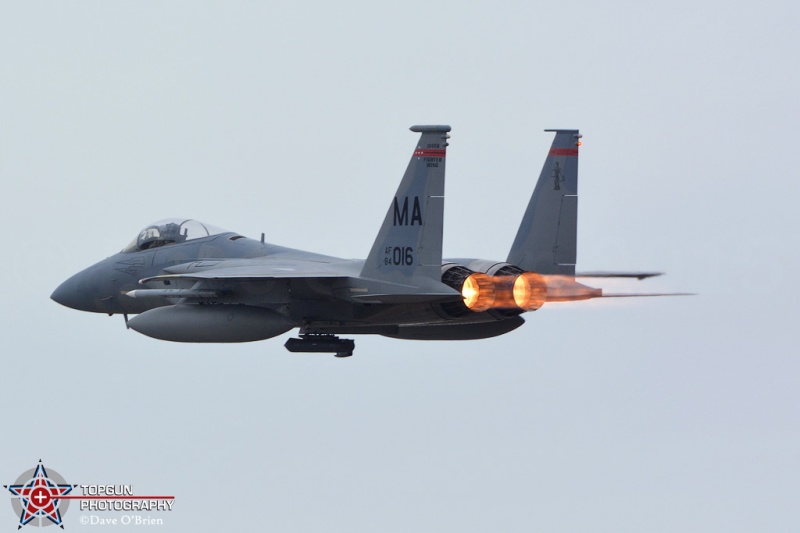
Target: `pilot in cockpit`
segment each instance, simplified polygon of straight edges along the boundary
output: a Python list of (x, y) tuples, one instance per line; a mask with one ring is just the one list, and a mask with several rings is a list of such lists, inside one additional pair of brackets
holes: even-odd
[(142, 250), (159, 247), (165, 245), (183, 242), (187, 239), (187, 235), (180, 233), (180, 225), (172, 222), (161, 225), (148, 227), (141, 232), (138, 239), (138, 247)]

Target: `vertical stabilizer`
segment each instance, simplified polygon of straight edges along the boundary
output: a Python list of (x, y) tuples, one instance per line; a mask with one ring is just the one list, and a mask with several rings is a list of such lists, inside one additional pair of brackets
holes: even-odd
[(508, 257), (507, 261), (525, 270), (545, 274), (574, 276), (576, 258), (578, 184), (578, 156), (581, 137), (578, 130), (544, 130), (556, 134)]
[(409, 283), (418, 278), (441, 280), (445, 163), (449, 126), (412, 126), (411, 131), (421, 133), (419, 141), (396, 193), (390, 205), (384, 221), (361, 273), (362, 277), (401, 283)]

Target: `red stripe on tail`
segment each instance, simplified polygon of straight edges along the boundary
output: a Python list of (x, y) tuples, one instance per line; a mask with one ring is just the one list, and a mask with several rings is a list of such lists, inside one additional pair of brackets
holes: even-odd
[(414, 156), (421, 157), (446, 157), (446, 150), (442, 149), (418, 149), (414, 151)]
[(552, 148), (548, 155), (551, 156), (578, 156), (578, 148)]

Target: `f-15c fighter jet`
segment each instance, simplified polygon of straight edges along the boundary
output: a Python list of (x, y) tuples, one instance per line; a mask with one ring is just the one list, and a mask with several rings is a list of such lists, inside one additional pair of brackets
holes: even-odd
[[(263, 340), (299, 327), (299, 337), (289, 339), (285, 346), (290, 352), (327, 352), (342, 357), (352, 355), (355, 341), (337, 335), (375, 334), (401, 339), (431, 340), (482, 339), (508, 333), (525, 323), (521, 315), (538, 309), (547, 303), (590, 299), (603, 296), (602, 290), (576, 282), (576, 254), (579, 130), (546, 130), (556, 134), (506, 260), (442, 259), (445, 166), (450, 126), (432, 125), (409, 128), (420, 135), (408, 166), (366, 260), (346, 260), (270, 244), (192, 220), (176, 219), (159, 221), (143, 229), (133, 241), (120, 252), (69, 278), (50, 297), (64, 306), (90, 312), (124, 315), (128, 327), (147, 336), (168, 341), (229, 343)], [(589, 277), (650, 277), (655, 273), (589, 273)]]

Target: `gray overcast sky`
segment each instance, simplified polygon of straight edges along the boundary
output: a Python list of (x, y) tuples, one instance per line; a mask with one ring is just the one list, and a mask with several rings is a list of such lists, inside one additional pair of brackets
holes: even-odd
[[(800, 529), (800, 405), (797, 323), (798, 212), (799, 14), (797, 2), (354, 2), (4, 2), (0, 8), (0, 168), (3, 206), (2, 321), (0, 479), (6, 485), (41, 459), (74, 483), (127, 483), (138, 493), (175, 493), (175, 510), (164, 517), (163, 531), (253, 530), (290, 532), (525, 531), (792, 531)], [(50, 292), (69, 275), (121, 249), (147, 222), (171, 216), (191, 217), (283, 245), (345, 257), (365, 257), (417, 139), (407, 128), (418, 123), (450, 123), (444, 255), (504, 259), (552, 138), (544, 128), (580, 128), (584, 136), (580, 166), (579, 269), (666, 270), (663, 279), (612, 285), (613, 290), (696, 291), (695, 297), (550, 305), (528, 316), (528, 324), (504, 337), (468, 343), (416, 342), (360, 337), (353, 359), (291, 355), (282, 348), (285, 337), (244, 345), (183, 345), (159, 342), (125, 330), (121, 318), (74, 312), (49, 301)], [(0, 506), (0, 529), (17, 527), (11, 505)], [(64, 519), (70, 532), (83, 529), (73, 508)]]

